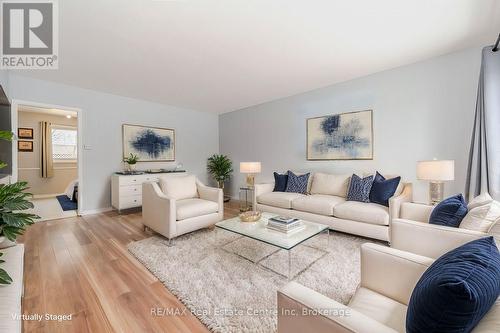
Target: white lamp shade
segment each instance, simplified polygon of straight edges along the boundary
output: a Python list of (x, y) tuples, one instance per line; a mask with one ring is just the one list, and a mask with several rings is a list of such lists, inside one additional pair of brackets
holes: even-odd
[(240, 162), (240, 173), (247, 173), (251, 174), (260, 173), (261, 171), (261, 162)]
[(417, 179), (421, 180), (436, 181), (447, 181), (454, 180), (454, 160), (430, 160), (428, 161), (421, 161), (417, 162)]

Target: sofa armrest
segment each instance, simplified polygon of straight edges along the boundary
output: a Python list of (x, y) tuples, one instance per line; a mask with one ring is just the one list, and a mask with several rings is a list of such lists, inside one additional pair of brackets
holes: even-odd
[(361, 286), (369, 289), (404, 304), (408, 304), (412, 292), (416, 284), (424, 272), (434, 261), (433, 259), (410, 253), (375, 244), (367, 243), (361, 245)]
[(224, 219), (223, 218), (224, 206), (224, 199), (223, 190), (219, 188), (209, 187), (204, 185), (200, 182), (197, 182), (197, 187), (200, 198), (206, 200), (216, 202), (218, 205), (218, 213), (220, 216), (220, 220)]
[(142, 186), (142, 208), (143, 224), (148, 227), (168, 238), (172, 238), (176, 237), (176, 204), (175, 199), (168, 198), (161, 190), (159, 186), (156, 182), (145, 182)]
[(401, 203), (400, 215), (393, 218), (398, 218), (426, 223), (428, 223), (431, 214), (435, 206), (425, 204), (408, 202)]
[(257, 202), (257, 197), (263, 194), (272, 192), (274, 189), (274, 182), (270, 183), (266, 183), (256, 184), (254, 186), (253, 196), (252, 201), (254, 209), (255, 209)]
[(412, 183), (404, 183), (404, 186), (402, 191), (399, 195), (391, 197), (389, 200), (389, 214), (390, 220), (394, 219), (399, 217), (401, 206), (403, 203), (412, 201)]
[(278, 333), (299, 333), (306, 332), (325, 333), (329, 332), (342, 333), (354, 332), (365, 333), (395, 333), (394, 330), (367, 316), (295, 282), (290, 282), (278, 291), (277, 299), (278, 309)]
[(197, 182), (197, 188), (199, 195), (200, 199), (202, 199), (219, 203), (220, 200), (223, 200), (223, 190), (218, 188), (210, 187), (206, 186), (201, 183)]
[(414, 253), (435, 259), (438, 258), (447, 252), (468, 242), (477, 239), (488, 236), (481, 232), (464, 229), (443, 226), (402, 219), (396, 219), (392, 221), (391, 230), (391, 245), (393, 248)]

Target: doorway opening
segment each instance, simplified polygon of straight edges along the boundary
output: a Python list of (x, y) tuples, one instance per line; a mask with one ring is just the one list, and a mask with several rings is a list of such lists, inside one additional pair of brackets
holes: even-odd
[(80, 164), (79, 140), (81, 136), (79, 132), (80, 115), (77, 109), (58, 107), (23, 102), (13, 104), (13, 128), (17, 139), (13, 148), (14, 154), (14, 164), (13, 177), (15, 181), (26, 181), (33, 196), (32, 200), (34, 207), (30, 212), (40, 216), (42, 221), (77, 216), (81, 205)]

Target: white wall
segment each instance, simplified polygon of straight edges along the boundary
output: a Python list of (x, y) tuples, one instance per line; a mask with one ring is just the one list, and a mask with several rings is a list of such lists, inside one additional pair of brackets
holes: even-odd
[[(465, 182), (466, 168), (475, 104), (480, 62), (480, 48), (474, 48), (368, 76), (343, 83), (221, 115), (219, 119), (220, 152), (229, 155), (235, 163), (235, 177), (231, 184), (232, 196), (237, 195), (237, 187), (244, 183), (244, 178), (238, 171), (239, 161), (262, 161), (263, 170), (255, 181), (272, 180), (272, 171), (301, 170), (322, 170), (334, 173), (378, 170), (387, 174), (401, 174), (404, 179), (415, 184), (414, 196), (416, 201), (427, 201), (427, 183), (415, 179), (415, 161), (434, 158), (443, 159), (452, 159), (456, 161), (455, 181), (446, 185), (447, 194), (463, 192)], [(306, 161), (306, 118), (373, 108), (374, 136), (374, 159), (370, 161)]]
[(83, 132), (83, 144), (91, 147), (83, 152), (83, 204), (82, 209), (85, 211), (110, 207), (110, 177), (113, 172), (123, 169), (122, 158), (122, 123), (172, 128), (176, 129), (176, 163), (139, 163), (137, 168), (156, 168), (173, 166), (178, 162), (183, 163), (185, 169), (206, 181), (206, 159), (212, 154), (218, 152), (218, 115), (206, 113), (98, 92), (46, 81), (37, 80), (13, 74), (9, 75), (9, 95), (11, 99), (58, 105), (82, 109)]

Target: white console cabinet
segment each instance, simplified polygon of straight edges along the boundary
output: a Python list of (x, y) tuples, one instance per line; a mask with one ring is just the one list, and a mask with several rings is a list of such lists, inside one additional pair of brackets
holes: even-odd
[(158, 177), (176, 177), (186, 175), (186, 172), (173, 172), (171, 173), (149, 174), (129, 175), (113, 174), (111, 184), (112, 188), (111, 192), (112, 198), (112, 207), (118, 210), (119, 212), (124, 209), (133, 208), (142, 206), (142, 184), (145, 182), (158, 181)]

